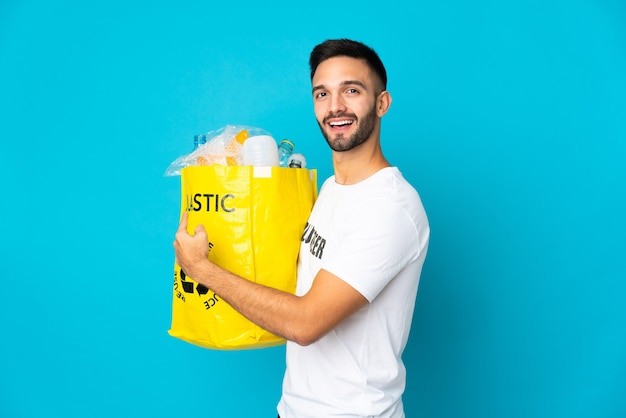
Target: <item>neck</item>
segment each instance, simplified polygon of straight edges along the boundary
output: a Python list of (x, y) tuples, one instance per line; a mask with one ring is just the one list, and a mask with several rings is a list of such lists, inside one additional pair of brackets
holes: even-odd
[(349, 151), (341, 152), (333, 151), (332, 156), (336, 184), (349, 185), (359, 183), (382, 169), (391, 166), (382, 153), (379, 137), (370, 138), (370, 139), (357, 147)]

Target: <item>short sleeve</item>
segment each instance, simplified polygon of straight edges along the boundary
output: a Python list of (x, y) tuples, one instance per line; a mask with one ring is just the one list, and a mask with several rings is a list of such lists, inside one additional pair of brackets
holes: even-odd
[(347, 217), (342, 225), (342, 239), (329, 258), (322, 263), (322, 268), (337, 276), (357, 290), (371, 302), (404, 267), (417, 258), (419, 251), (418, 239), (416, 227), (412, 219), (401, 206), (389, 199), (371, 199), (360, 206), (359, 210)]

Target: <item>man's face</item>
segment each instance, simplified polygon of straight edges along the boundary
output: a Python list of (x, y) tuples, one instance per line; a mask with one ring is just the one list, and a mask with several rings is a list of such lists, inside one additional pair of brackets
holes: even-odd
[(331, 149), (338, 152), (348, 151), (367, 141), (376, 127), (379, 120), (376, 110), (376, 94), (380, 89), (375, 82), (374, 74), (363, 60), (343, 56), (328, 59), (319, 64), (312, 80), (313, 90), (314, 109), (319, 126)]

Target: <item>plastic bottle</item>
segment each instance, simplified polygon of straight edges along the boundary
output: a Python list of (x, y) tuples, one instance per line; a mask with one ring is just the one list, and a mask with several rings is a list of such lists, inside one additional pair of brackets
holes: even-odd
[(279, 163), (280, 167), (288, 167), (289, 159), (290, 155), (294, 152), (295, 146), (293, 142), (288, 139), (284, 139), (280, 141), (278, 147), (279, 159)]
[(279, 166), (278, 148), (275, 139), (268, 135), (258, 135), (254, 136), (248, 137), (243, 144), (243, 165), (260, 166)]
[(199, 134), (194, 136), (194, 143), (193, 150), (195, 150), (201, 145), (206, 143), (207, 142), (206, 135), (202, 134)]
[(288, 163), (288, 167), (293, 168), (306, 168), (306, 160), (303, 154), (299, 153), (293, 153), (289, 158)]

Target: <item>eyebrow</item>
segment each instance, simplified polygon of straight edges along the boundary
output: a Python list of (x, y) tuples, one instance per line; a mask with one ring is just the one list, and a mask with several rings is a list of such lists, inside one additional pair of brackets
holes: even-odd
[[(358, 80), (345, 80), (340, 83), (340, 86), (344, 87), (346, 86), (355, 85), (359, 86), (365, 90), (367, 90), (367, 86), (362, 82)], [(324, 90), (326, 86), (322, 85), (318, 85), (313, 87), (312, 92), (314, 93), (319, 90)]]

